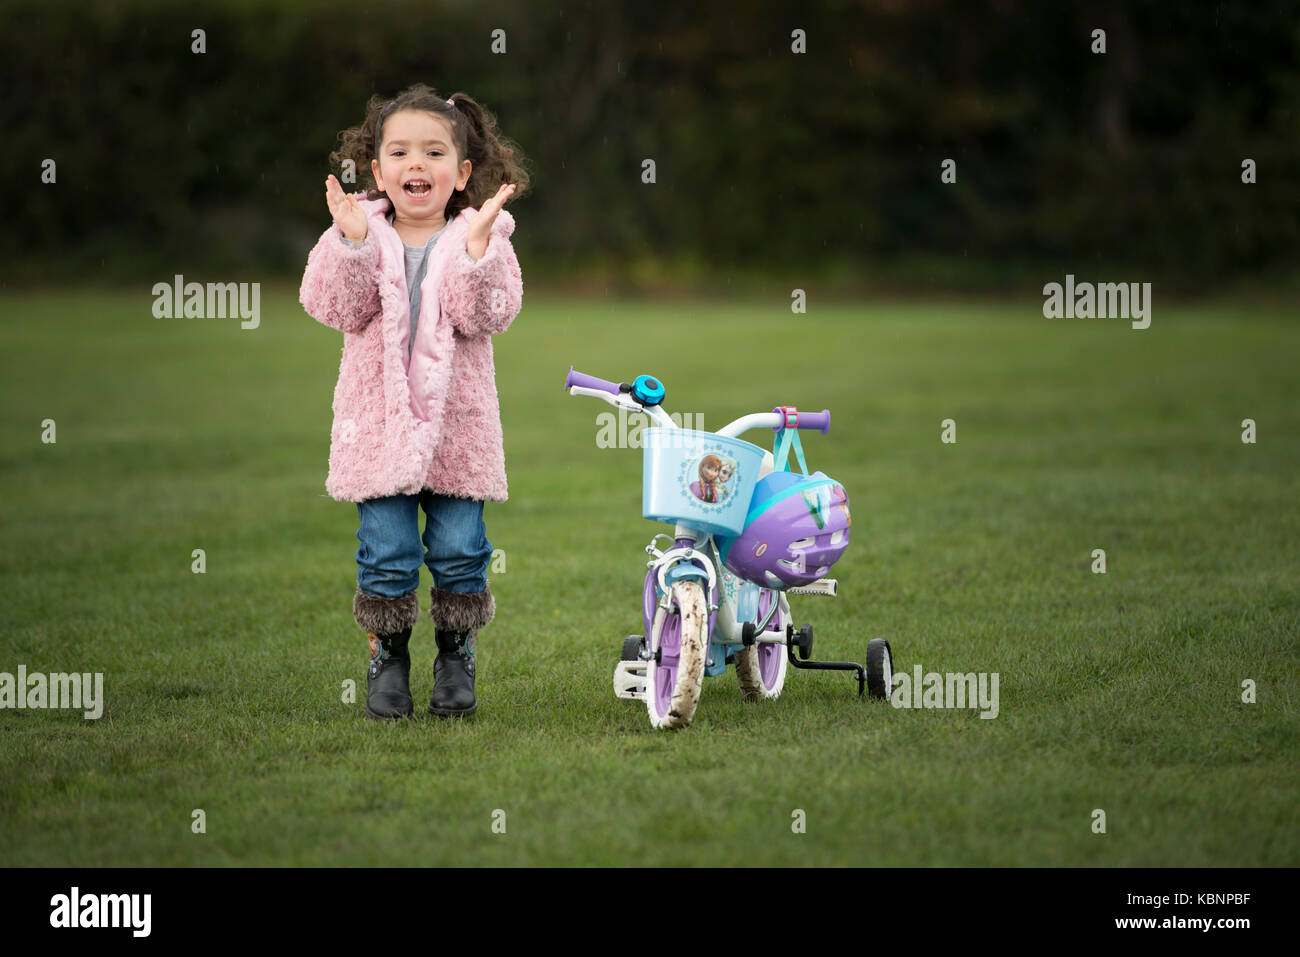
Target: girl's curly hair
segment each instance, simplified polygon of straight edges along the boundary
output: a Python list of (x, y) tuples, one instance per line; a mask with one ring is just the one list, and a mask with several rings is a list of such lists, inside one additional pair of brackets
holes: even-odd
[(453, 191), (443, 214), (450, 220), (466, 207), (481, 208), (482, 203), (495, 195), (503, 184), (512, 183), (517, 186), (509, 200), (517, 200), (526, 193), (530, 181), (522, 151), (515, 143), (499, 133), (495, 116), (466, 93), (459, 92), (452, 95), (454, 106), (423, 83), (417, 83), (390, 100), (377, 95), (368, 101), (366, 117), (361, 125), (339, 132), (340, 148), (329, 155), (331, 163), (341, 166), (345, 160), (352, 160), (358, 173), (363, 173), (362, 185), (367, 186), (366, 199), (375, 200), (385, 195), (375, 184), (370, 161), (378, 159), (384, 121), (395, 112), (411, 109), (426, 111), (450, 122), (458, 163), (468, 158), (473, 166), (465, 190)]

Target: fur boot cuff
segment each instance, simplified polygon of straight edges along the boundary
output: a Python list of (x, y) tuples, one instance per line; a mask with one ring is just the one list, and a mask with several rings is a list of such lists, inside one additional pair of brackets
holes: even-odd
[(354, 617), (360, 628), (378, 635), (386, 635), (412, 628), (418, 621), (419, 614), (417, 593), (413, 591), (405, 595), (394, 598), (388, 598), (366, 594), (358, 588), (354, 597)]
[(432, 586), (430, 616), (437, 628), (461, 632), (476, 632), (487, 625), (494, 618), (495, 604), (488, 585), (480, 593), (455, 593)]

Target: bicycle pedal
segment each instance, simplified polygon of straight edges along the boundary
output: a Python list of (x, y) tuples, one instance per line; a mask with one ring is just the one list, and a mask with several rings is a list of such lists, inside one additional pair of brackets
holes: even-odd
[(615, 696), (620, 698), (643, 701), (647, 699), (647, 662), (622, 660), (618, 662), (614, 673), (613, 684)]
[(837, 579), (823, 578), (804, 586), (794, 586), (786, 590), (788, 594), (803, 595), (812, 595), (834, 597), (837, 593)]

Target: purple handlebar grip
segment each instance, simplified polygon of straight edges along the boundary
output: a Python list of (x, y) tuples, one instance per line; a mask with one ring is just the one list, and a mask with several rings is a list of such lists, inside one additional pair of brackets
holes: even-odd
[(825, 409), (820, 412), (812, 413), (799, 413), (799, 427), (816, 429), (824, 434), (828, 433), (830, 422), (830, 413), (828, 409)]
[(609, 381), (575, 371), (571, 365), (564, 387), (566, 392), (572, 386), (596, 389), (608, 392), (614, 395), (620, 394), (620, 385)]
[[(830, 414), (829, 409), (825, 409), (820, 412), (797, 412), (797, 429), (813, 429), (818, 430), (825, 434), (829, 432)], [(782, 411), (782, 407), (778, 407), (771, 410), (779, 415)], [(781, 430), (784, 426), (773, 427), (774, 432)]]

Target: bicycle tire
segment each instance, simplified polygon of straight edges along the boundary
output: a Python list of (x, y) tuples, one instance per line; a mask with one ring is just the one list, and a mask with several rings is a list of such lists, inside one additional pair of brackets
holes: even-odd
[[(756, 642), (753, 646), (737, 649), (733, 658), (743, 700), (754, 701), (777, 698), (782, 691), (787, 670), (787, 653), (785, 644), (761, 643)], [(779, 601), (779, 593), (765, 589), (760, 597), (758, 614), (760, 619), (766, 614), (772, 601)], [(786, 621), (784, 613), (778, 608), (768, 626), (767, 633), (784, 633)]]
[(675, 605), (666, 612), (647, 667), (646, 704), (652, 726), (661, 729), (678, 729), (688, 727), (693, 719), (702, 689), (707, 645), (708, 609), (701, 583), (695, 579), (685, 579), (672, 583), (672, 593)]

